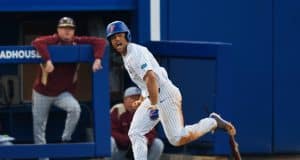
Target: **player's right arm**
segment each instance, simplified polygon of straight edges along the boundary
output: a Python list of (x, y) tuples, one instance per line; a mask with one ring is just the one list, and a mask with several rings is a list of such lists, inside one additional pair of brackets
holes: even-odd
[(54, 35), (44, 36), (39, 37), (37, 38), (33, 41), (32, 42), (32, 46), (34, 46), (45, 61), (50, 60), (51, 60), (50, 53), (49, 55), (48, 45), (52, 45), (57, 43), (59, 39), (57, 35), (55, 33)]
[(53, 71), (54, 69), (54, 67), (52, 63), (50, 53), (49, 55), (48, 45), (56, 44), (57, 43), (59, 39), (57, 35), (55, 33), (54, 35), (46, 36), (42, 36), (37, 38), (33, 41), (32, 42), (32, 46), (34, 46), (37, 50), (39, 54), (40, 54), (42, 58), (45, 62), (44, 70), (49, 73)]

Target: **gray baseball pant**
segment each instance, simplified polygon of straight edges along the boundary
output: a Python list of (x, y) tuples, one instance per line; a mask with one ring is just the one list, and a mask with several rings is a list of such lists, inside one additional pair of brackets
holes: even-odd
[(74, 131), (80, 117), (81, 110), (80, 106), (78, 102), (73, 96), (73, 95), (68, 92), (64, 92), (55, 97), (46, 96), (39, 93), (34, 90), (33, 91), (33, 96), (32, 94), (33, 100), (32, 112), (33, 116), (33, 124), (34, 140), (35, 144), (46, 144), (45, 133), (48, 116), (51, 105), (54, 105), (66, 111), (67, 112), (67, 116), (65, 124), (65, 127), (62, 136), (62, 141), (67, 141), (71, 140), (71, 137)]

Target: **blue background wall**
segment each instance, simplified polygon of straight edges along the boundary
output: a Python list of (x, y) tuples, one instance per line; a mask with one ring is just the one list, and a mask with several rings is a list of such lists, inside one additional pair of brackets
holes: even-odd
[[(212, 59), (186, 58), (170, 58), (167, 66), (168, 70), (169, 77), (173, 82), (180, 90), (182, 92), (183, 102), (182, 110), (184, 115), (184, 123), (188, 125), (198, 122), (201, 118), (206, 117), (209, 113), (213, 111), (214, 105), (215, 96), (216, 62)], [(208, 141), (212, 139), (211, 135), (209, 134), (198, 140), (194, 143), (198, 143), (202, 141)]]
[(25, 0), (27, 1), (19, 0), (4, 0), (0, 1), (0, 10), (3, 11), (57, 11), (72, 11), (77, 10), (81, 11), (102, 10), (125, 10), (134, 9), (136, 1), (137, 0), (92, 0), (88, 1), (82, 0), (42, 0), (44, 1), (36, 0)]
[[(298, 137), (300, 130), (297, 126), (297, 115), (300, 110), (298, 100), (300, 97), (298, 92), (300, 76), (300, 64), (296, 62), (300, 58), (299, 51), (299, 38), (300, 19), (299, 14), (300, 2), (293, 0), (265, 0), (255, 1), (251, 0), (235, 1), (223, 1), (215, 0), (207, 1), (189, 0), (187, 1), (175, 0), (162, 1), (161, 17), (162, 15), (162, 40), (169, 40), (221, 41), (232, 43), (233, 86), (232, 90), (233, 98), (233, 121), (237, 126), (241, 151), (245, 153), (299, 152), (299, 148), (300, 141)], [(190, 95), (196, 92), (184, 91), (183, 95)], [(206, 83), (200, 78), (198, 83)], [(209, 67), (207, 73), (211, 72)]]
[(300, 65), (299, 61), (300, 55), (299, 53), (300, 49), (299, 44), (300, 30), (300, 16), (299, 12), (300, 6), (300, 2), (293, 0), (275, 0), (274, 5), (274, 50), (274, 114), (274, 152), (300, 152), (300, 131), (299, 127), (300, 95), (299, 91), (300, 87)]

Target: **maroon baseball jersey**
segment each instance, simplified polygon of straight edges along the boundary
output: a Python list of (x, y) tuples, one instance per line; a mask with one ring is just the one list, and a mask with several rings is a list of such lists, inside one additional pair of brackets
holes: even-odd
[[(34, 90), (44, 95), (49, 96), (56, 96), (63, 92), (67, 91), (74, 94), (76, 86), (76, 77), (77, 63), (53, 63), (55, 68), (53, 72), (49, 73), (43, 72), (42, 67), (38, 67), (38, 73), (35, 80), (33, 87)], [(51, 59), (51, 55), (48, 50), (48, 45), (66, 45), (87, 44), (91, 44), (93, 48), (94, 52), (94, 58), (101, 58), (103, 57), (106, 41), (102, 38), (83, 36), (75, 36), (71, 42), (65, 42), (60, 39), (57, 34), (53, 34), (55, 35), (42, 36), (35, 39), (32, 44), (37, 50), (41, 56), (45, 61)]]

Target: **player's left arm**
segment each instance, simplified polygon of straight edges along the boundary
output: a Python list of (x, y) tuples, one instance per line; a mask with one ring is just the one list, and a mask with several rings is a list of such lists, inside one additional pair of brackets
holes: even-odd
[(88, 36), (76, 36), (75, 38), (75, 42), (77, 42), (79, 44), (91, 44), (93, 48), (94, 52), (94, 58), (95, 58), (92, 69), (93, 69), (94, 72), (100, 69), (102, 69), (102, 65), (101, 60), (103, 56), (106, 44), (106, 43), (105, 39), (96, 37)]
[(148, 55), (151, 55), (150, 51), (146, 48), (142, 48), (141, 50), (142, 54), (136, 59), (137, 62), (133, 64), (133, 68), (135, 68), (137, 75), (145, 82), (148, 93), (149, 94), (145, 96), (148, 96), (151, 104), (151, 106), (149, 106), (149, 109), (151, 109), (150, 113), (150, 117), (153, 121), (154, 120), (158, 118), (158, 112), (157, 108), (159, 97), (159, 78), (156, 73), (153, 66), (152, 65), (151, 61), (155, 61), (150, 59), (153, 57)]
[(149, 96), (149, 97), (151, 104), (151, 106), (149, 106), (150, 111), (149, 114), (149, 118), (152, 120), (157, 120), (159, 117), (159, 111), (157, 107), (158, 101), (158, 96), (159, 92), (157, 79), (155, 74), (152, 70), (148, 70), (145, 75), (144, 78), (144, 82), (145, 80), (147, 88)]
[(157, 80), (156, 75), (152, 70), (148, 70), (145, 75), (144, 78), (143, 78), (146, 84), (149, 95), (149, 97), (151, 104), (153, 107), (157, 105), (158, 103), (158, 92), (159, 94), (158, 84)]

